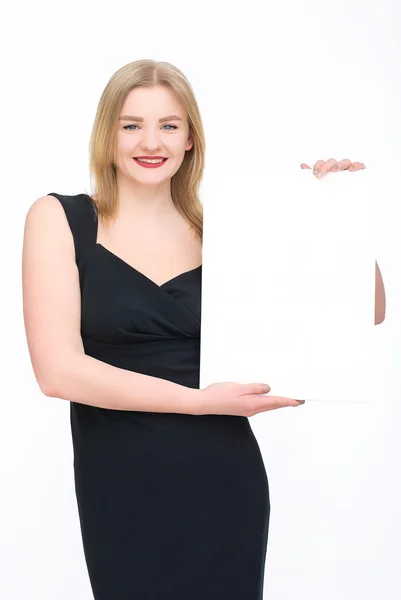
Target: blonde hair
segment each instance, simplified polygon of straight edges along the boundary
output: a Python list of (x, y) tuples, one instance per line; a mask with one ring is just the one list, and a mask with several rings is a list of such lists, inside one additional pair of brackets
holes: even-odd
[(118, 192), (114, 156), (117, 137), (117, 124), (124, 101), (131, 90), (137, 87), (152, 87), (156, 85), (165, 85), (175, 92), (182, 103), (188, 115), (189, 133), (193, 139), (193, 147), (185, 153), (182, 165), (171, 179), (171, 193), (174, 206), (187, 219), (194, 230), (202, 240), (203, 228), (203, 208), (199, 196), (199, 187), (203, 176), (205, 157), (205, 135), (199, 109), (193, 90), (188, 80), (178, 68), (167, 62), (157, 62), (153, 60), (137, 60), (122, 67), (110, 78), (100, 98), (90, 139), (90, 154), (89, 163), (91, 183), (96, 192), (96, 204), (99, 217), (106, 224), (117, 216), (118, 206)]

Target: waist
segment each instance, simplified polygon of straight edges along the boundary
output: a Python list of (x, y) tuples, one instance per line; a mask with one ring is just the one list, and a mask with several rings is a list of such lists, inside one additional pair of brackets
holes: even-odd
[(167, 337), (159, 338), (149, 337), (130, 343), (106, 342), (84, 339), (84, 348), (87, 355), (116, 367), (168, 380), (178, 384), (193, 388), (199, 388), (200, 354), (200, 338), (174, 338)]

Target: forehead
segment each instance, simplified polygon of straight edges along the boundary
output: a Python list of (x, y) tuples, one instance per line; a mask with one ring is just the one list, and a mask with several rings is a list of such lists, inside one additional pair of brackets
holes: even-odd
[(120, 114), (131, 114), (145, 117), (150, 116), (161, 117), (168, 114), (176, 114), (184, 118), (186, 114), (184, 107), (175, 92), (166, 86), (157, 85), (152, 87), (139, 87), (131, 90), (126, 98), (121, 110)]

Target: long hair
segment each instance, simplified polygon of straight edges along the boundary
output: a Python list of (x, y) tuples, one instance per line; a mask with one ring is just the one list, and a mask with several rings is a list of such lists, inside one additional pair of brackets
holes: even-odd
[(137, 60), (122, 67), (110, 78), (100, 98), (90, 139), (89, 162), (91, 185), (95, 191), (98, 216), (106, 224), (117, 216), (118, 208), (118, 193), (114, 155), (117, 138), (117, 124), (124, 101), (131, 90), (138, 87), (152, 87), (156, 85), (165, 85), (175, 92), (185, 108), (188, 116), (189, 132), (193, 139), (193, 147), (185, 153), (182, 165), (171, 179), (171, 193), (174, 206), (188, 221), (195, 232), (202, 240), (203, 230), (203, 208), (199, 196), (199, 187), (203, 176), (205, 157), (205, 135), (198, 105), (192, 88), (186, 77), (178, 68), (167, 62), (157, 62), (153, 60)]

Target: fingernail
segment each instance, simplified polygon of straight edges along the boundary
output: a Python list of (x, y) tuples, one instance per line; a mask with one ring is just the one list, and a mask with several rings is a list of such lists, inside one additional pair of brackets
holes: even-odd
[(336, 170), (338, 169), (338, 165), (334, 165), (336, 166), (332, 166), (334, 167), (331, 169)]
[(348, 170), (354, 170), (354, 165), (351, 165)]
[(323, 172), (320, 170), (319, 169), (316, 173), (316, 177), (319, 179), (321, 179), (323, 176)]

